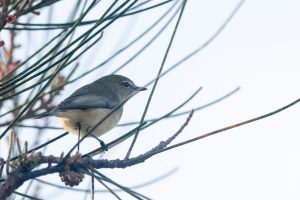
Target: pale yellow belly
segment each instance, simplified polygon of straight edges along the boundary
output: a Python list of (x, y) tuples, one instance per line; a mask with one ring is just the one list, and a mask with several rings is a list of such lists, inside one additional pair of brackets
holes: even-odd
[[(111, 110), (109, 109), (102, 109), (98, 108), (100, 109), (83, 109), (85, 110), (78, 109), (74, 109), (63, 112), (62, 111), (59, 115), (60, 121), (64, 129), (68, 131), (72, 134), (78, 135), (78, 132), (76, 124), (79, 122), (81, 126), (80, 136), (81, 134), (81, 136), (86, 134), (88, 130), (90, 130), (98, 123), (108, 114), (109, 114)], [(121, 117), (122, 113), (122, 109), (118, 109), (120, 110), (117, 110), (112, 114), (97, 127), (92, 133), (93, 135), (98, 136), (99, 136), (107, 132), (113, 128), (119, 121)]]

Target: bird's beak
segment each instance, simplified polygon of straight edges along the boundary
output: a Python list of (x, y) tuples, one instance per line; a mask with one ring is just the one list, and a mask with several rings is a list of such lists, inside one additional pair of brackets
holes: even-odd
[(137, 87), (136, 89), (139, 91), (144, 91), (148, 89), (144, 87), (143, 87)]

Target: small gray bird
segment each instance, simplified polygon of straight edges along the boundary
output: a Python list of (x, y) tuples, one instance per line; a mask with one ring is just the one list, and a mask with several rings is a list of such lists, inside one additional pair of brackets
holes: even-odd
[[(64, 129), (75, 135), (82, 136), (86, 134), (90, 130), (115, 108), (120, 106), (91, 133), (91, 136), (100, 136), (113, 128), (119, 121), (122, 115), (123, 107), (119, 105), (125, 101), (136, 92), (146, 90), (146, 88), (136, 86), (129, 78), (119, 75), (108, 75), (78, 89), (72, 94), (53, 109), (48, 112), (43, 113), (37, 116), (37, 118), (48, 116), (55, 116), (60, 118), (60, 121)], [(102, 148), (104, 143), (100, 140)]]

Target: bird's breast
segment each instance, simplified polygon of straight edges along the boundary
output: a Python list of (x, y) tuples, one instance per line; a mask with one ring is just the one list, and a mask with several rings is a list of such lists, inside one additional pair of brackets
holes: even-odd
[[(65, 130), (66, 130), (73, 134), (78, 135), (77, 123), (79, 123), (81, 127), (80, 134), (80, 135), (84, 135), (112, 111), (111, 109), (98, 108), (96, 109), (72, 109), (62, 112), (59, 113), (59, 115), (60, 121)], [(109, 117), (102, 122), (92, 133), (93, 135), (98, 136), (99, 136), (107, 132), (113, 128), (119, 121), (121, 117), (122, 113), (122, 108), (120, 108), (112, 113)]]

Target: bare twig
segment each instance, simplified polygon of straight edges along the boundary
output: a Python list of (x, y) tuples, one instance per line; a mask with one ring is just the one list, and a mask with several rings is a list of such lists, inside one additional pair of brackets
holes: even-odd
[(248, 124), (253, 122), (258, 121), (276, 114), (283, 111), (296, 104), (300, 102), (300, 98), (299, 98), (289, 104), (278, 109), (269, 113), (253, 118), (239, 123), (228, 126), (224, 128), (219, 129), (205, 134), (199, 136), (183, 142), (175, 144), (166, 148), (160, 151), (162, 152), (185, 145), (210, 136), (235, 128)]

